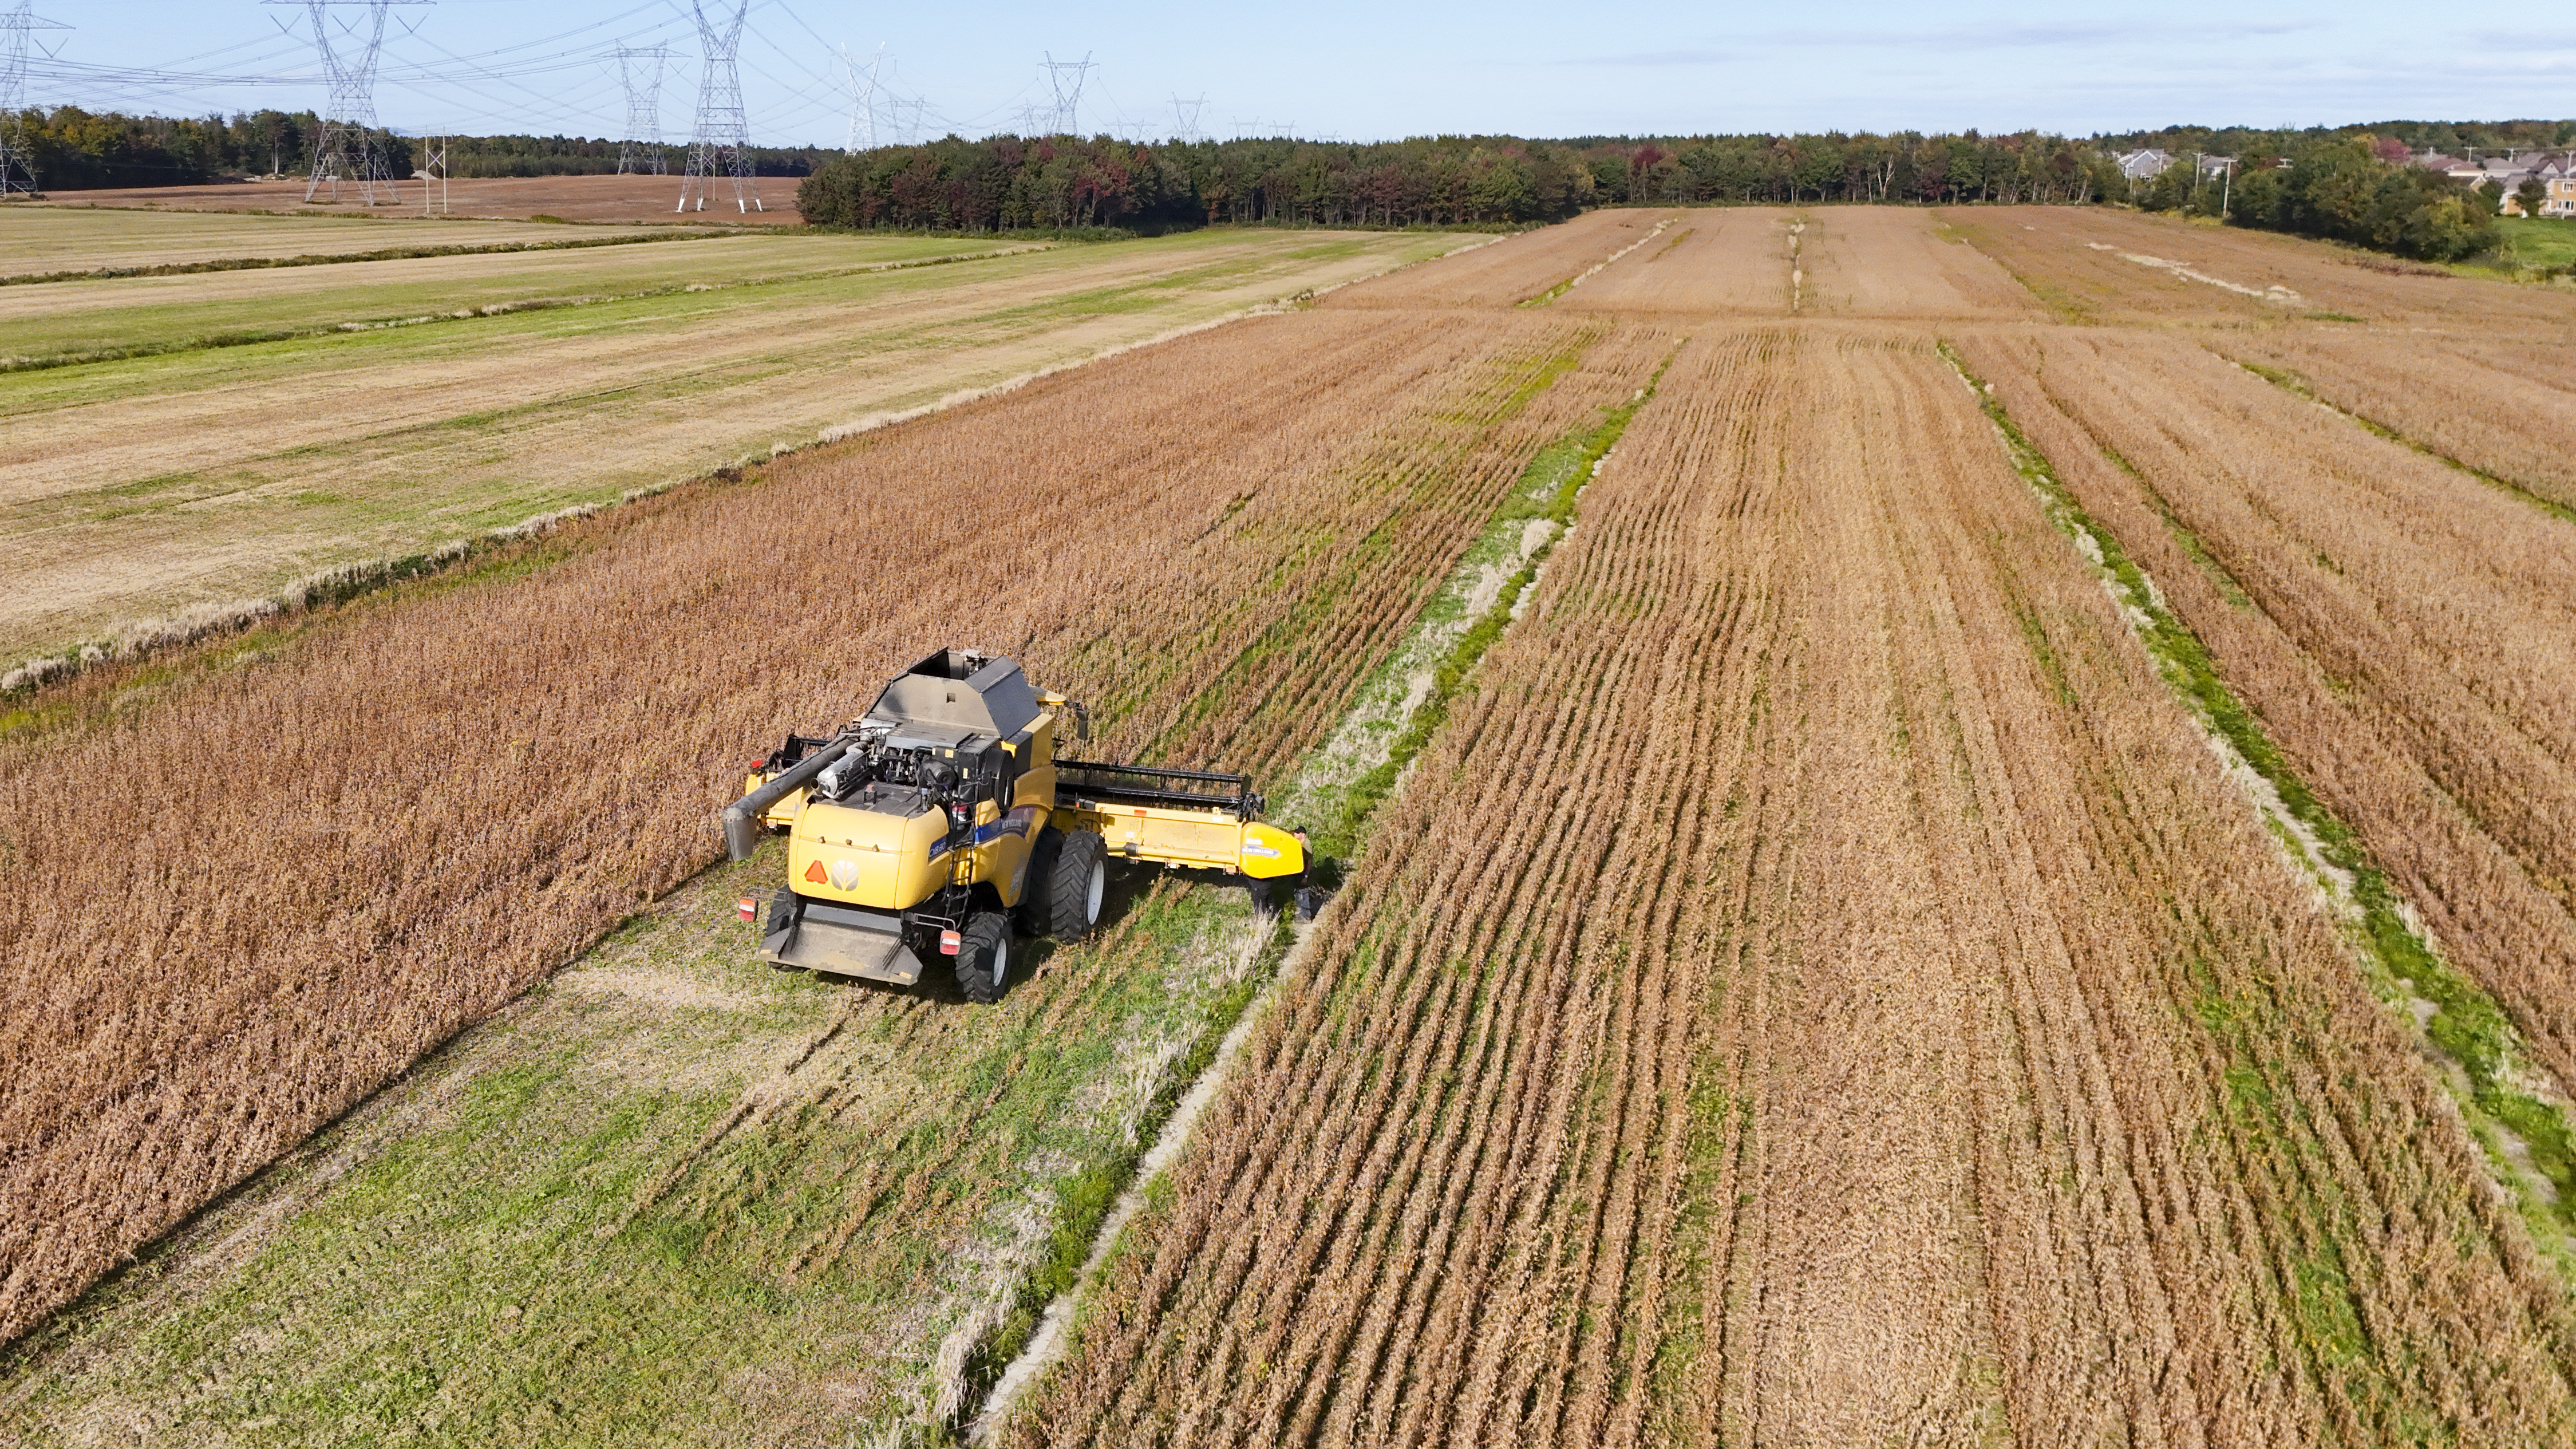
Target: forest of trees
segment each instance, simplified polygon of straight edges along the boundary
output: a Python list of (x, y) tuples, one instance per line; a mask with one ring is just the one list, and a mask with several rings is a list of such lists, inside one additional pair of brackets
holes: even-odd
[(953, 137), (923, 145), (881, 148), (827, 161), (799, 189), (799, 205), (810, 221), (833, 225), (981, 231), (1028, 228), (1111, 227), (1157, 230), (1224, 222), (1365, 225), (1520, 223), (1560, 219), (1598, 201), (1593, 175), (1568, 146), (1503, 137), (1448, 137), (1356, 145), (1277, 140), (1145, 143), (1065, 136), (969, 141)]
[[(17, 119), (38, 184), (52, 191), (199, 184), (237, 176), (305, 173), (320, 123), (315, 113), (267, 110), (230, 116), (168, 117), (91, 112), (68, 106), (23, 112)], [(604, 173), (616, 171), (620, 147), (615, 140), (514, 135), (447, 139), (448, 174), (456, 178)], [(754, 148), (755, 170), (761, 175), (804, 176), (833, 151), (805, 148)], [(408, 177), (416, 165), (417, 141), (389, 132), (377, 134), (396, 176)], [(674, 171), (685, 162), (685, 147), (666, 146), (663, 153)]]
[(1576, 141), (1605, 199), (1646, 203), (1750, 202), (2051, 203), (2096, 201), (2119, 177), (2107, 155), (2091, 142), (2032, 132), (1987, 137), (1973, 130), (1956, 135), (1892, 134), (1758, 135)]
[[(2122, 180), (2111, 197), (2148, 210), (2223, 217), (2230, 224), (2314, 236), (2427, 260), (2455, 260), (2476, 255), (2496, 244), (2499, 194), (2477, 190), (2432, 169), (2408, 164), (2409, 155), (2428, 148), (2457, 158), (2472, 150), (2542, 149), (2576, 142), (2576, 122), (2523, 121), (2495, 123), (2385, 123), (2376, 127), (2289, 131), (2180, 129), (2112, 138), (2122, 150), (2158, 147), (2183, 159), (2153, 179)], [(2233, 175), (2198, 164), (2202, 156), (2236, 157)]]
[(887, 147), (825, 162), (799, 191), (808, 219), (835, 225), (973, 230), (1080, 226), (1165, 227), (1220, 222), (1262, 222), (1325, 225), (1457, 225), (1546, 221), (1604, 203), (2078, 201), (2097, 199), (2117, 168), (2086, 144), (2053, 136), (1834, 135), (1543, 140), (1456, 136), (1354, 144), (1284, 139), (1150, 143), (1068, 137), (948, 139), (917, 146)]
[[(1157, 143), (1074, 136), (958, 138), (844, 154), (817, 147), (758, 149), (760, 174), (805, 177), (798, 199), (808, 220), (834, 226), (968, 231), (1095, 228), (1159, 231), (1217, 223), (1337, 226), (1520, 225), (1556, 220), (1600, 204), (1920, 204), (2116, 202), (2322, 237), (2432, 260), (2471, 256), (2495, 242), (2495, 199), (2406, 161), (2409, 152), (2576, 145), (2576, 121), (2402, 122), (2297, 131), (2182, 127), (2078, 139), (2041, 133), (1723, 135), (1530, 139), (1507, 136), (1445, 136), (1370, 143), (1309, 142), (1286, 138)], [(136, 116), (59, 107), (18, 117), (39, 182), (50, 189), (187, 184), (246, 174), (301, 173), (319, 124), (312, 112), (260, 112), (199, 118)], [(594, 173), (616, 169), (620, 143), (604, 139), (511, 135), (447, 140), (450, 174), (456, 178)], [(2143, 148), (2240, 159), (2231, 178), (2186, 163), (2144, 180), (2124, 176), (2115, 156)], [(381, 138), (397, 176), (413, 170), (416, 142), (387, 132)], [(674, 170), (684, 149), (664, 148)]]

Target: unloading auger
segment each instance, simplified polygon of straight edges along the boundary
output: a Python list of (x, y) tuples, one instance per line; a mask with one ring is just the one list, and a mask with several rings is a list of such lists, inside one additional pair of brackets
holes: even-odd
[(768, 828), (789, 833), (788, 880), (768, 905), (758, 954), (773, 964), (908, 986), (918, 983), (931, 959), (950, 957), (959, 989), (978, 1003), (998, 999), (1008, 975), (1013, 932), (1075, 942), (1099, 922), (1109, 858), (1208, 868), (1264, 880), (1301, 876), (1307, 862), (1301, 837), (1258, 820), (1264, 803), (1244, 775), (1083, 761), (1059, 756), (1059, 727), (1070, 716), (1078, 740), (1088, 740), (1087, 713), (1062, 695), (1033, 688), (1015, 662), (954, 648), (933, 654), (890, 682), (858, 721), (826, 737), (793, 736), (754, 768), (744, 796), (723, 813), (725, 836), (733, 859), (748, 858)]

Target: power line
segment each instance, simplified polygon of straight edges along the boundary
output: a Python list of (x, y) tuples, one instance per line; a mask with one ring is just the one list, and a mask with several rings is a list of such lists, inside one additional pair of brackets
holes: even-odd
[[(1050, 123), (1052, 134), (1077, 134), (1079, 101), (1087, 74), (1095, 65), (1088, 51), (1080, 62), (1056, 62), (1048, 51), (1042, 64), (1055, 96), (1055, 107)], [(1066, 78), (1069, 72), (1071, 77), (1069, 85)]]
[[(433, 0), (264, 0), (269, 5), (300, 4), (310, 16), (314, 38), (329, 84), (329, 98), (322, 112), (305, 197), (308, 202), (327, 184), (335, 203), (342, 179), (357, 184), (364, 205), (377, 205), (377, 187), (385, 187), (387, 201), (398, 201), (398, 191), (378, 136), (372, 93), (389, 8), (426, 5)], [(339, 22), (342, 43), (334, 45), (329, 11), (335, 6), (363, 6), (367, 13), (364, 23)]]
[(424, 162), (413, 174), (423, 185), (423, 218), (432, 215), (433, 202), (438, 215), (448, 215), (448, 167), (445, 136), (440, 136), (424, 153)]
[(674, 54), (667, 46), (635, 47), (622, 45), (606, 54), (617, 62), (620, 80), (627, 99), (627, 118), (621, 142), (617, 174), (665, 174), (667, 168), (662, 144), (658, 100), (665, 64)]
[(699, 32), (703, 58), (698, 108), (688, 168), (676, 211), (687, 211), (694, 191), (697, 209), (703, 211), (708, 192), (719, 166), (730, 175), (739, 212), (759, 202), (755, 187), (749, 187), (751, 161), (738, 66), (739, 40), (751, 0), (741, 0), (729, 21), (721, 26), (708, 20), (701, 0), (692, 0), (692, 12)]
[(859, 63), (845, 44), (837, 48), (850, 96), (850, 115), (844, 150), (846, 155), (877, 147), (876, 110), (881, 71), (885, 61), (885, 46), (881, 43), (867, 64), (863, 81)]
[(22, 119), (27, 68), (26, 57), (34, 30), (69, 30), (68, 25), (33, 15), (29, 0), (19, 0), (15, 7), (0, 14), (0, 198), (14, 189), (32, 195), (38, 186), (29, 162), (31, 150), (25, 138)]
[[(238, 110), (300, 107), (271, 95), (223, 93), (311, 87), (337, 98), (364, 73), (363, 101), (372, 120), (374, 88), (389, 85), (426, 106), (441, 127), (528, 129), (547, 124), (598, 136), (617, 126), (615, 104), (627, 102), (629, 140), (650, 141), (653, 128), (632, 123), (639, 90), (651, 86), (650, 60), (631, 58), (622, 76), (600, 66), (603, 46), (578, 44), (605, 29), (626, 31), (608, 52), (675, 48), (669, 25), (695, 25), (692, 9), (672, 0), (624, 6), (610, 17), (460, 54), (438, 44), (428, 28), (398, 27), (389, 52), (377, 25), (379, 0), (319, 0), (331, 8), (313, 35), (313, 0), (271, 0), (281, 17), (306, 12), (290, 29), (281, 18), (280, 36), (251, 39), (150, 65), (104, 66), (31, 53), (26, 77), (63, 87), (89, 104), (122, 109), (168, 105)], [(750, 12), (775, 10), (787, 20), (786, 33), (820, 34), (784, 0), (712, 0), (737, 34), (730, 71), (736, 99), (748, 68), (765, 97), (763, 124), (809, 134), (827, 119), (846, 144), (914, 142), (940, 131), (983, 135), (1031, 92), (1055, 99), (1022, 129), (1079, 130), (1085, 101), (1109, 105), (1128, 129), (1135, 123), (1099, 85), (1091, 56), (1041, 69), (1002, 102), (979, 114), (957, 115), (896, 83), (896, 60), (881, 47), (873, 60), (852, 48), (858, 73), (834, 60), (835, 46), (779, 45)], [(342, 147), (342, 165), (323, 170), (324, 184), (358, 180), (366, 168)], [(754, 65), (738, 44), (746, 32), (777, 53)], [(279, 38), (294, 40), (305, 64), (293, 65)], [(318, 109), (350, 109), (333, 98)], [(381, 0), (385, 7), (422, 0)]]

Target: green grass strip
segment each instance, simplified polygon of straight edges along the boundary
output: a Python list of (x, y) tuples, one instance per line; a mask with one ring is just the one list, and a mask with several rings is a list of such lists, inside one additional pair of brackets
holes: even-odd
[(2350, 878), (2350, 901), (2359, 914), (2357, 938), (2375, 964), (2435, 1008), (2425, 1035), (2458, 1065), (2467, 1081), (2470, 1117), (2510, 1131), (2526, 1145), (2531, 1164), (2555, 1189), (2550, 1201), (2531, 1191), (2520, 1192), (2527, 1215), (2562, 1229), (2576, 1228), (2576, 1136), (2562, 1110), (2517, 1089), (2512, 1083), (2527, 1055), (2505, 1013), (2495, 999), (2443, 960), (2406, 922), (2399, 895), (2353, 830), (2318, 799), (2225, 682), (2198, 636), (2160, 602), (2144, 573), (2110, 530), (2092, 518), (1960, 355), (1945, 340), (1940, 354), (1974, 390), (1985, 413), (2005, 438), (2015, 470), (2047, 500), (2051, 518), (2063, 532), (2090, 540), (2134, 619), (2144, 617), (2137, 631), (2165, 678), (2277, 793), (2287, 811), (2320, 844), (2326, 863)]
[(1028, 1274), (1008, 1315), (975, 1349), (964, 1368), (967, 1387), (957, 1422), (943, 1427), (956, 1434), (979, 1412), (994, 1386), (1034, 1336), (1051, 1301), (1075, 1288), (1103, 1225), (1183, 1099), (1212, 1064), (1225, 1039), (1277, 971), (1295, 940), (1293, 910), (1274, 911), (1270, 933), (1255, 967), (1211, 1005), (1205, 1025), (1187, 1053), (1165, 1079), (1141, 1117), (1128, 1146), (1102, 1155), (1060, 1184), (1046, 1257)]
[(1515, 304), (1517, 308), (1532, 309), (1545, 307), (1567, 293), (1581, 278), (1581, 273), (1562, 281), (1540, 293), (1522, 300)]
[[(408, 316), (343, 321), (275, 329), (234, 329), (191, 337), (31, 356), (0, 356), (0, 374), (46, 370), (224, 348), (484, 320), (526, 312), (589, 307), (735, 289), (790, 285), (1026, 255), (1037, 248), (1010, 248), (878, 262), (770, 277), (750, 277), (718, 283), (676, 282), (634, 291), (558, 297), (536, 297)], [(482, 250), (522, 250), (534, 248), (500, 248)]]

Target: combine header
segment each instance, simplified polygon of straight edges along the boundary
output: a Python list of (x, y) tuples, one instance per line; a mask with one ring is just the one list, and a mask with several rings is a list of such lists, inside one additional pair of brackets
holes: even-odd
[(949, 650), (930, 656), (889, 683), (860, 720), (827, 737), (795, 736), (754, 768), (744, 797), (723, 813), (732, 858), (747, 859), (768, 827), (789, 832), (788, 880), (768, 906), (759, 955), (771, 963), (908, 986), (920, 981), (930, 960), (948, 956), (961, 991), (979, 1003), (997, 999), (1007, 978), (1012, 931), (1078, 941), (1098, 923), (1108, 858), (1216, 869), (1262, 879), (1298, 876), (1306, 866), (1300, 837), (1257, 820), (1263, 803), (1246, 776), (1060, 759), (1059, 728), (1069, 715), (1079, 739), (1088, 739), (1087, 713), (1058, 694), (1034, 689), (1014, 662), (971, 651)]

